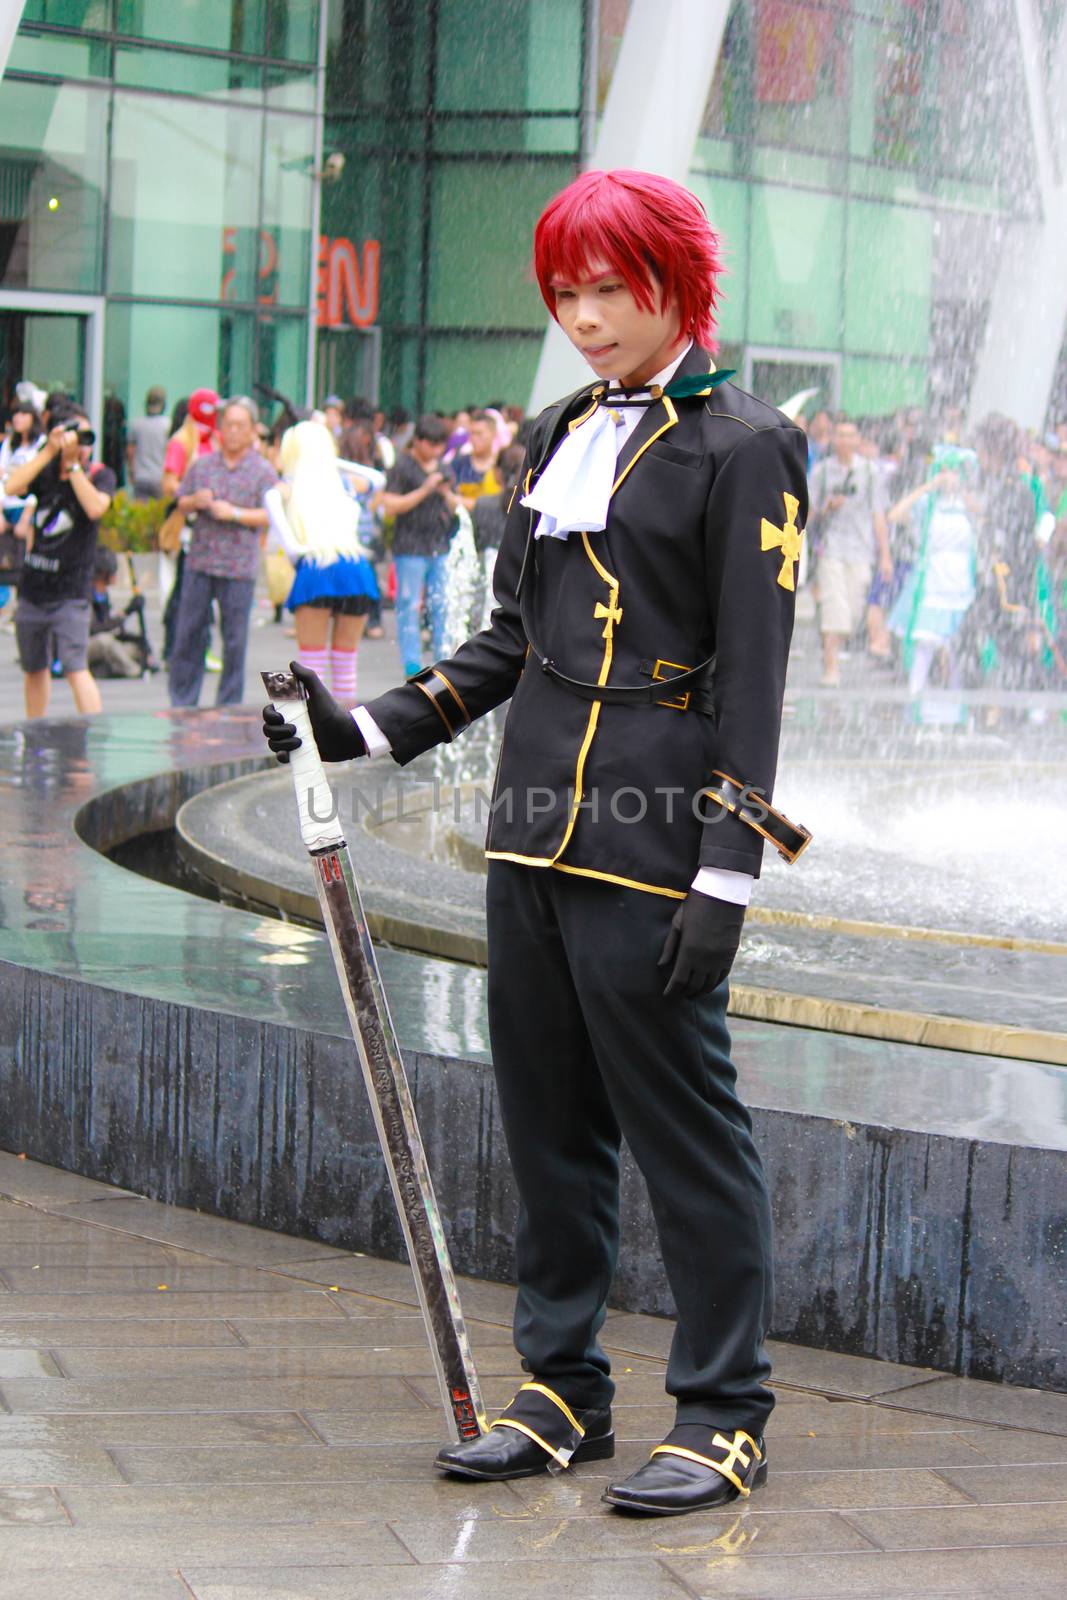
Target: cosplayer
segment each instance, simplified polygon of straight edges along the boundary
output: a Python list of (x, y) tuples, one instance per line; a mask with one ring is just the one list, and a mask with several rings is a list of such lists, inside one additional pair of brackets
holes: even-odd
[(913, 521), (917, 556), (889, 618), (889, 629), (901, 640), (909, 693), (916, 697), (924, 691), (937, 653), (944, 654), (949, 687), (958, 688), (962, 680), (962, 664), (957, 640), (976, 595), (977, 537), (976, 527), (981, 507), (970, 485), (977, 464), (974, 452), (952, 444), (936, 446), (933, 453), (934, 476), (897, 503), (890, 512), (890, 522)]
[(272, 529), (267, 543), (280, 545), (296, 570), (285, 606), (294, 613), (299, 662), (321, 680), (329, 664), (333, 691), (341, 703), (352, 707), (356, 698), (358, 648), (371, 608), (379, 593), (375, 572), (356, 535), (361, 511), (356, 500), (346, 492), (332, 436), (324, 423), (302, 420), (283, 434), (277, 460), (282, 483), (268, 491), (264, 500)]
[[(604, 1496), (615, 1508), (652, 1514), (679, 1513), (744, 1497), (766, 1477), (765, 1425), (773, 1405), (764, 1340), (771, 1309), (771, 1218), (765, 1182), (728, 1049), (727, 980), (766, 837), (792, 859), (809, 837), (770, 807), (806, 500), (806, 438), (778, 412), (732, 386), (711, 360), (719, 249), (702, 207), (688, 191), (658, 176), (623, 171), (585, 173), (549, 204), (535, 228), (535, 269), (546, 305), (590, 365), (595, 379), (536, 418), (498, 553), (490, 625), (437, 665), (346, 716), (312, 675), (302, 672), (319, 750), (328, 761), (387, 751), (403, 765), (510, 698), (488, 839), (489, 1015), (498, 1097), (519, 1195), (515, 1343), (529, 1379), (485, 1436), (441, 1450), (438, 1468), (482, 1481), (527, 1476), (613, 1455), (610, 1365), (599, 1340), (619, 1244), (619, 1144), (624, 1136), (647, 1182), (678, 1320), (666, 1376), (678, 1423), (644, 1466)], [(281, 759), (295, 746), (293, 727), (269, 710), (264, 731)]]

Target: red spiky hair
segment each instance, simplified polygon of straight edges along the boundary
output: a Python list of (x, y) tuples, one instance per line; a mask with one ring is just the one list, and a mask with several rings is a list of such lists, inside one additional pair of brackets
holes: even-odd
[(536, 225), (534, 237), (534, 267), (542, 295), (551, 315), (556, 316), (552, 278), (558, 275), (575, 282), (588, 277), (590, 267), (599, 260), (621, 275), (638, 305), (652, 312), (657, 279), (663, 304), (677, 303), (683, 334), (714, 351), (715, 307), (719, 297), (717, 280), (722, 268), (718, 239), (697, 196), (677, 183), (656, 174), (620, 169), (583, 173), (549, 202)]

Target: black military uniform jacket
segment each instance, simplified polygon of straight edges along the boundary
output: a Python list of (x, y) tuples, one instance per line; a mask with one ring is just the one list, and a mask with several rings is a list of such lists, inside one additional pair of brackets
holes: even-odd
[[(701, 397), (652, 402), (621, 451), (605, 531), (532, 540), (537, 515), (513, 499), (495, 569), (495, 608), (489, 625), (446, 660), (366, 705), (402, 765), (511, 697), (490, 816), (486, 855), (682, 898), (700, 865), (759, 873), (764, 839), (738, 816), (699, 799), (716, 770), (771, 797), (776, 764), (786, 664), (793, 622), (795, 554), (807, 509), (805, 436), (780, 413), (725, 381)], [(546, 655), (569, 677), (602, 685), (643, 685), (716, 658), (707, 691), (677, 697), (676, 706), (603, 704), (580, 699), (540, 669)], [(598, 385), (592, 384), (536, 419), (528, 449), (526, 491), (566, 432), (593, 413)], [(710, 356), (694, 345), (674, 376), (713, 372)], [(528, 635), (516, 596), (521, 574)]]

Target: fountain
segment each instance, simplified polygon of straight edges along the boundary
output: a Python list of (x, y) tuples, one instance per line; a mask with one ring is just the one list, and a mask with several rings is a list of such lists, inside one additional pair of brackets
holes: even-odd
[[(789, 812), (815, 826), (815, 842), (795, 869), (768, 859), (731, 987), (735, 1055), (767, 1168), (777, 1224), (775, 1334), (816, 1345), (1030, 1384), (1065, 1386), (1062, 1242), (1067, 1233), (1062, 1156), (1067, 1144), (1067, 947), (1058, 940), (1067, 869), (1060, 838), (1067, 746), (1063, 704), (1052, 697), (951, 698), (951, 716), (916, 716), (900, 692), (830, 697), (789, 688), (778, 793)], [(0, 1043), (4, 1143), (38, 1158), (190, 1206), (392, 1257), (403, 1253), (298, 833), (289, 777), (265, 759), (255, 713), (234, 710), (36, 724), (0, 731), (0, 781), (9, 833), (0, 868), (0, 1007), (18, 1023)], [(458, 1268), (508, 1279), (515, 1205), (494, 1100), (485, 1016), (482, 837), (503, 712), (403, 769), (358, 763), (336, 771), (336, 795), (367, 904)], [(629, 1163), (624, 1174), (625, 1250), (613, 1294), (618, 1306), (670, 1312), (645, 1192)], [(463, 537), (452, 560), (449, 627), (457, 637), (483, 605), (474, 543)]]

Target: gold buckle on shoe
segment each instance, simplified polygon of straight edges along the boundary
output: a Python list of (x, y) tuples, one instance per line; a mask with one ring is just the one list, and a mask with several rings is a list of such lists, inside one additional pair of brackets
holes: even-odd
[[(717, 1472), (733, 1484), (741, 1497), (749, 1497), (751, 1490), (733, 1470), (735, 1464), (747, 1471), (755, 1461), (762, 1461), (762, 1454), (754, 1440), (742, 1430), (737, 1430), (731, 1441), (720, 1433), (714, 1434), (712, 1445), (727, 1451), (726, 1459), (720, 1462), (681, 1446), (663, 1444), (653, 1449), (650, 1458), (663, 1454), (674, 1455), (706, 1466)], [(743, 1448), (747, 1444), (750, 1448), (753, 1456), (745, 1456)]]
[(545, 1451), (551, 1460), (550, 1472), (567, 1468), (576, 1449), (585, 1435), (585, 1429), (565, 1401), (546, 1385), (535, 1381), (523, 1383), (507, 1410), (511, 1409), (519, 1403), (523, 1392), (539, 1395), (551, 1403), (565, 1418), (571, 1430), (571, 1442), (558, 1447), (552, 1444), (526, 1422), (504, 1415), (494, 1420), (490, 1425), (490, 1429), (500, 1427), (510, 1428), (523, 1434)]
[(490, 1425), (490, 1430), (497, 1428), (509, 1428), (524, 1434), (544, 1450), (561, 1468), (565, 1468), (569, 1465), (570, 1453), (565, 1453), (557, 1449), (546, 1441), (529, 1426), (519, 1421), (501, 1417), (493, 1421)]

